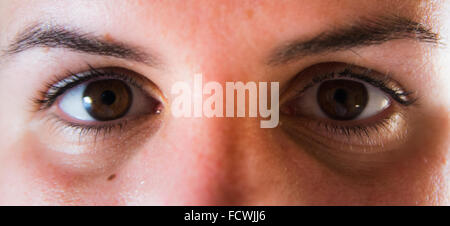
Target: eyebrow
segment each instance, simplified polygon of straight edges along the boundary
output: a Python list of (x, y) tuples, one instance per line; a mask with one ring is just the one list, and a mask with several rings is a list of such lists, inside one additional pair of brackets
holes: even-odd
[(313, 38), (306, 41), (302, 40), (297, 40), (288, 42), (273, 51), (268, 60), (268, 64), (274, 66), (288, 63), (309, 55), (347, 50), (358, 47), (362, 47), (382, 44), (389, 41), (403, 39), (410, 39), (422, 42), (436, 44), (441, 44), (439, 36), (424, 25), (406, 18), (395, 16), (388, 16), (375, 19), (361, 18), (355, 23), (339, 28), (324, 32)]
[(65, 26), (44, 24), (38, 23), (27, 28), (19, 33), (6, 52), (8, 54), (16, 54), (32, 48), (40, 47), (45, 48), (63, 48), (78, 52), (94, 55), (109, 56), (143, 63), (154, 66), (158, 63), (158, 59), (154, 54), (144, 53), (137, 48), (123, 43), (114, 41), (107, 37), (103, 38), (89, 33), (82, 32), (78, 29), (71, 29)]

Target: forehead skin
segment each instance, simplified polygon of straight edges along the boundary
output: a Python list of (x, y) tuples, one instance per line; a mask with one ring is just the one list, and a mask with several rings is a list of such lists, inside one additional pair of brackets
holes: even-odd
[[(329, 28), (351, 23), (358, 18), (380, 15), (401, 15), (432, 26), (433, 31), (444, 34), (450, 34), (444, 27), (450, 27), (448, 16), (450, 1), (335, 0), (251, 1), (236, 0), (232, 1), (193, 1), (112, 1), (108, 0), (88, 1), (53, 1), (47, 0), (26, 1), (0, 0), (0, 50), (6, 49), (8, 45), (22, 29), (37, 22), (50, 23), (82, 29), (108, 39), (118, 40), (142, 47), (146, 51), (156, 52), (167, 66), (164, 70), (180, 72), (159, 79), (167, 81), (160, 82), (162, 90), (168, 92), (170, 85), (182, 75), (191, 75), (201, 71), (206, 79), (220, 82), (236, 80), (259, 80), (254, 76), (263, 73), (252, 73), (258, 70), (271, 49), (289, 40), (301, 38), (311, 38)], [(194, 128), (189, 141), (184, 136), (174, 139), (173, 130), (164, 134), (165, 138), (173, 142), (172, 148), (181, 150), (179, 159), (187, 158), (180, 165), (195, 167), (208, 160), (204, 168), (210, 167), (208, 172), (195, 175), (190, 178), (171, 178), (172, 183), (162, 176), (155, 176), (154, 180), (168, 185), (167, 193), (184, 189), (189, 179), (195, 178), (196, 184), (190, 184), (197, 192), (238, 199), (246, 189), (257, 196), (271, 190), (270, 185), (288, 181), (292, 184), (277, 187), (284, 194), (293, 194), (288, 188), (297, 187), (301, 197), (315, 201), (314, 196), (322, 197), (323, 203), (332, 202), (334, 198), (340, 198), (346, 202), (365, 203), (380, 200), (392, 200), (402, 195), (404, 191), (415, 186), (421, 188), (420, 192), (404, 192), (413, 195), (423, 192), (432, 197), (418, 198), (436, 204), (438, 199), (445, 203), (447, 185), (444, 176), (437, 179), (420, 178), (423, 174), (407, 178), (423, 179), (430, 183), (424, 184), (397, 177), (390, 178), (394, 185), (399, 185), (396, 192), (389, 193), (384, 187), (372, 189), (370, 184), (365, 191), (374, 193), (357, 196), (359, 185), (347, 189), (336, 186), (346, 184), (338, 182), (325, 173), (316, 173), (313, 162), (299, 162), (303, 170), (301, 179), (292, 179), (292, 173), (286, 172), (286, 167), (281, 164), (268, 171), (261, 170), (267, 166), (255, 160), (258, 149), (281, 149), (274, 144), (254, 139), (237, 126), (226, 128), (230, 130), (238, 128), (234, 137), (241, 135), (247, 139), (236, 139), (231, 145), (225, 142), (233, 139), (225, 129), (228, 123), (200, 127), (210, 129), (200, 133)], [(213, 157), (212, 152), (198, 154), (192, 163), (184, 163), (195, 157), (188, 156), (188, 147), (183, 144), (203, 146), (213, 145), (225, 153), (227, 147), (243, 150), (250, 145), (248, 157), (233, 153), (232, 160), (248, 159), (245, 163), (222, 163), (224, 154)], [(436, 85), (436, 89), (428, 88), (434, 91), (436, 104), (443, 109), (439, 117), (448, 121), (448, 111), (446, 107), (450, 106), (450, 98), (442, 89), (448, 81), (449, 68), (442, 67), (442, 74), (428, 80), (424, 84)], [(143, 193), (150, 190), (163, 193), (162, 188), (153, 188), (147, 182), (144, 187), (130, 183), (116, 189), (127, 188), (123, 193), (123, 199), (134, 199), (135, 203), (139, 203), (140, 199), (133, 196), (147, 197)], [(225, 187), (232, 183), (237, 187), (215, 193), (206, 189), (211, 187), (206, 178), (214, 182), (216, 177), (225, 178), (223, 183), (217, 183), (216, 187)], [(142, 163), (140, 168), (136, 167), (130, 174), (136, 177), (152, 177), (149, 163)], [(254, 198), (255, 203), (269, 204), (288, 203), (292, 200), (277, 201), (274, 195), (265, 199)], [(257, 183), (262, 178), (268, 178), (280, 172), (286, 173), (271, 181), (265, 181), (268, 188), (264, 188)], [(448, 124), (443, 123), (437, 131), (441, 134), (448, 134)], [(152, 160), (150, 154), (141, 154), (142, 162), (147, 161), (153, 163), (159, 160)], [(212, 139), (209, 143), (194, 139), (208, 136)], [(252, 166), (261, 172), (247, 172), (237, 173), (232, 170), (251, 171)], [(174, 199), (182, 197), (192, 191), (172, 195)], [(67, 199), (67, 203), (77, 203), (66, 195), (60, 199)], [(441, 150), (446, 149), (450, 144), (441, 141)], [(406, 166), (399, 175), (410, 175)], [(260, 158), (267, 162), (274, 162), (267, 155)], [(411, 203), (415, 200), (404, 198), (405, 203)], [(437, 62), (433, 64), (449, 65), (444, 62)], [(162, 199), (159, 195), (154, 195), (155, 200)], [(222, 172), (225, 167), (232, 173)], [(208, 134), (212, 130), (221, 132)], [(11, 181), (22, 181), (10, 177)], [(174, 172), (180, 169), (169, 169)], [(246, 162), (254, 165), (246, 166)], [(442, 159), (441, 164), (447, 164)], [(440, 82), (433, 83), (433, 79)], [(238, 195), (233, 197), (229, 193)], [(178, 165), (171, 163), (165, 165)]]

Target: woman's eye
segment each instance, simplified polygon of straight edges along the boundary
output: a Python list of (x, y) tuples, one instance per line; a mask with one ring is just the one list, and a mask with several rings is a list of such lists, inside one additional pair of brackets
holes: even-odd
[(343, 121), (369, 118), (381, 112), (390, 106), (390, 97), (381, 90), (368, 83), (354, 79), (333, 79), (323, 81), (306, 90), (302, 95), (291, 102), (291, 108), (297, 114), (309, 115), (315, 117), (328, 118), (334, 120)]
[[(406, 107), (416, 101), (409, 96), (413, 93), (405, 90), (399, 83), (388, 76), (369, 69), (337, 62), (329, 62), (314, 65), (300, 72), (282, 97), (280, 110), (283, 115), (283, 128), (297, 140), (302, 140), (307, 143), (311, 140), (304, 141), (305, 137), (314, 138), (314, 143), (323, 144), (330, 150), (336, 149), (336, 144), (341, 144), (351, 145), (356, 144), (367, 147), (380, 147), (389, 142), (393, 142), (398, 138), (402, 136), (404, 131)], [(338, 146), (342, 149), (349, 150), (353, 147)], [(333, 144), (328, 146), (325, 144)]]
[(82, 122), (109, 121), (117, 120), (126, 117), (145, 114), (157, 113), (160, 102), (147, 94), (144, 90), (122, 79), (110, 78), (99, 79), (91, 79), (92, 81), (83, 82), (65, 91), (59, 98), (57, 102), (59, 110), (68, 117)]
[(146, 140), (154, 135), (161, 127), (163, 120), (162, 112), (166, 101), (162, 92), (157, 85), (145, 76), (130, 70), (118, 67), (96, 68), (88, 65), (90, 69), (77, 73), (70, 73), (58, 76), (47, 84), (46, 88), (39, 93), (40, 97), (34, 100), (36, 104), (35, 108), (39, 111), (39, 120), (36, 120), (36, 128), (47, 128), (38, 132), (42, 140), (48, 144), (55, 153), (48, 152), (51, 160), (56, 159), (58, 166), (75, 173), (96, 172), (104, 172), (130, 156)]

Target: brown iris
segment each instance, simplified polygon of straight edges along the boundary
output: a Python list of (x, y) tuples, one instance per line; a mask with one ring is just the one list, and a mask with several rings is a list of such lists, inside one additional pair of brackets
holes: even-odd
[(362, 83), (350, 80), (340, 79), (324, 81), (320, 86), (318, 90), (317, 97), (319, 105), (323, 112), (329, 117), (335, 120), (350, 120), (354, 119), (361, 114), (365, 107), (368, 101), (368, 93), (366, 87)]
[(130, 89), (128, 85), (124, 82), (120, 80), (114, 79), (110, 79), (108, 80), (103, 80), (95, 81), (87, 85), (87, 86), (83, 94), (83, 104), (85, 108), (91, 116), (97, 120), (101, 121), (105, 121), (114, 120), (119, 118), (126, 114), (130, 107), (132, 102), (132, 94)]

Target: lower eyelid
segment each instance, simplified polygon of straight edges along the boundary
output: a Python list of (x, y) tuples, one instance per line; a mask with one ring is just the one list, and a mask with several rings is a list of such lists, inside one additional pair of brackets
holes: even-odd
[(284, 122), (281, 124), (283, 128), (290, 132), (294, 138), (304, 136), (313, 139), (331, 149), (339, 149), (336, 151), (349, 151), (354, 150), (356, 154), (364, 150), (369, 150), (375, 152), (389, 151), (384, 147), (389, 146), (393, 148), (403, 142), (402, 140), (406, 135), (407, 120), (404, 112), (396, 106), (392, 105), (381, 114), (369, 120), (356, 120), (351, 123), (345, 123), (321, 119), (313, 119), (309, 117), (304, 117), (283, 115), (279, 119)]
[(58, 117), (57, 115), (47, 113), (34, 119), (30, 124), (30, 131), (42, 147), (37, 150), (41, 160), (49, 164), (48, 166), (64, 173), (89, 175), (94, 176), (113, 171), (117, 167), (124, 163), (127, 158), (137, 152), (144, 143), (150, 141), (149, 137), (154, 136), (161, 126), (161, 121), (157, 116), (153, 115), (143, 116), (140, 118), (128, 121), (119, 128), (109, 131), (105, 130), (99, 131), (94, 129), (88, 130), (84, 127), (74, 127)]
[[(153, 135), (161, 125), (161, 120), (158, 115), (143, 115), (132, 119), (128, 118), (113, 121), (105, 123), (91, 122), (83, 122), (81, 123), (67, 120), (61, 117), (61, 115), (53, 112), (47, 114), (40, 120), (36, 121), (36, 125), (46, 128), (45, 133), (53, 138), (58, 137), (58, 141), (67, 145), (75, 145), (79, 147), (93, 145), (99, 148), (104, 148), (116, 142), (117, 137), (127, 137), (127, 134), (138, 133), (147, 130), (152, 131), (144, 135), (147, 136)], [(131, 141), (127, 144), (132, 144)]]
[(327, 167), (340, 174), (351, 176), (353, 179), (358, 177), (365, 178), (375, 176), (382, 170), (388, 166), (396, 164), (409, 154), (409, 150), (404, 148), (409, 141), (407, 136), (408, 116), (404, 112), (394, 107), (387, 109), (386, 115), (375, 120), (376, 122), (366, 122), (365, 126), (360, 127), (368, 130), (368, 135), (363, 134), (357, 135), (338, 134), (331, 128), (326, 128), (326, 122), (321, 123), (305, 118), (300, 119), (296, 118), (290, 118), (286, 116), (280, 117), (280, 127), (294, 144), (297, 148), (309, 154)]

